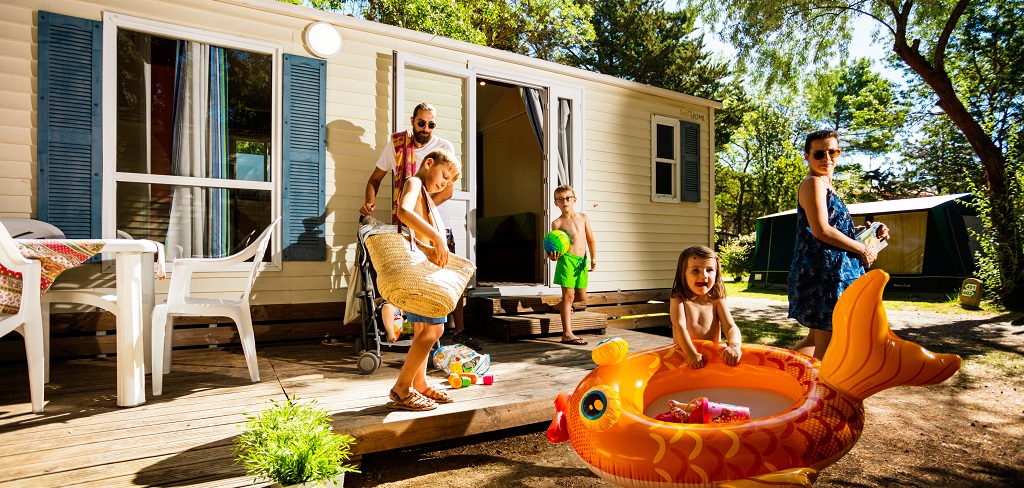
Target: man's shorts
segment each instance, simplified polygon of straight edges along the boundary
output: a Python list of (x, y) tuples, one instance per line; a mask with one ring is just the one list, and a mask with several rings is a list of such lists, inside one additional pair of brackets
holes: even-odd
[(588, 286), (588, 275), (587, 258), (565, 253), (557, 261), (554, 278), (554, 283), (567, 288), (584, 289)]

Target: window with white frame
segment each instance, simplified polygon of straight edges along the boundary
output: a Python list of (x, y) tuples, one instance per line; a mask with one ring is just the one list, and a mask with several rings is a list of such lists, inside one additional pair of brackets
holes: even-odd
[(652, 153), (651, 165), (651, 197), (653, 202), (676, 203), (683, 201), (700, 202), (700, 125), (692, 122), (686, 122), (658, 115), (652, 115), (651, 149)]
[(105, 220), (113, 217), (118, 233), (165, 243), (169, 261), (179, 257), (223, 257), (239, 250), (273, 221), (275, 204), (280, 199), (275, 181), (281, 169), (275, 167), (280, 155), (277, 121), (280, 117), (277, 104), (279, 53), (276, 47), (223, 37), (205, 38), (202, 32), (172, 26), (132, 25), (116, 25), (116, 46), (116, 58), (114, 99), (115, 129), (113, 156), (104, 158), (105, 173), (114, 175), (105, 181), (105, 193), (114, 191), (112, 206), (105, 206)]
[(651, 146), (652, 156), (651, 176), (652, 180), (652, 202), (658, 202), (674, 203), (679, 202), (680, 188), (680, 139), (679, 135), (680, 125), (679, 120), (657, 115), (652, 115), (652, 142)]

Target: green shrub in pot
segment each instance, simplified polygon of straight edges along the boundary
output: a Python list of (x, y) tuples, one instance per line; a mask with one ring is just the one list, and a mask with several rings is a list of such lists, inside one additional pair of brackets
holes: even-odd
[(343, 477), (345, 472), (360, 472), (354, 465), (346, 464), (350, 457), (351, 446), (356, 440), (348, 434), (335, 434), (332, 430), (330, 412), (316, 405), (316, 401), (300, 402), (293, 398), (284, 402), (270, 401), (264, 410), (255, 414), (249, 413), (244, 427), (244, 432), (235, 439), (234, 448), (237, 455), (236, 462), (244, 465), (248, 475), (255, 476), (257, 480), (274, 481), (284, 486), (311, 483), (320, 486)]

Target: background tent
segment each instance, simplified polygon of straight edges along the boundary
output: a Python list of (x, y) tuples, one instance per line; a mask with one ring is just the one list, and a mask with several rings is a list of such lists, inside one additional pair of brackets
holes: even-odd
[[(866, 220), (884, 222), (889, 228), (892, 237), (887, 247), (881, 251), (873, 268), (886, 270), (891, 276), (886, 290), (922, 292), (956, 292), (964, 279), (974, 274), (977, 268), (974, 255), (982, 249), (968, 230), (982, 231), (976, 209), (967, 204), (973, 201), (973, 195), (959, 194), (853, 204), (847, 205), (857, 225), (863, 225)], [(786, 286), (788, 273), (793, 254), (797, 218), (795, 209), (761, 217), (757, 221), (757, 238), (754, 265), (750, 281), (751, 286)]]

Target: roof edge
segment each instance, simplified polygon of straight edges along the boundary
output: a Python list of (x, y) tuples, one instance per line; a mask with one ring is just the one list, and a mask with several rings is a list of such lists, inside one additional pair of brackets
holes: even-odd
[(295, 18), (322, 21), (349, 29), (392, 37), (441, 47), (500, 61), (531, 67), (540, 67), (563, 74), (592, 81), (643, 92), (648, 94), (703, 106), (714, 109), (721, 109), (723, 105), (721, 101), (711, 100), (620, 78), (506, 51), (403, 28), (366, 20), (338, 13), (323, 11), (309, 7), (285, 3), (277, 0), (215, 0), (216, 2), (245, 7)]

